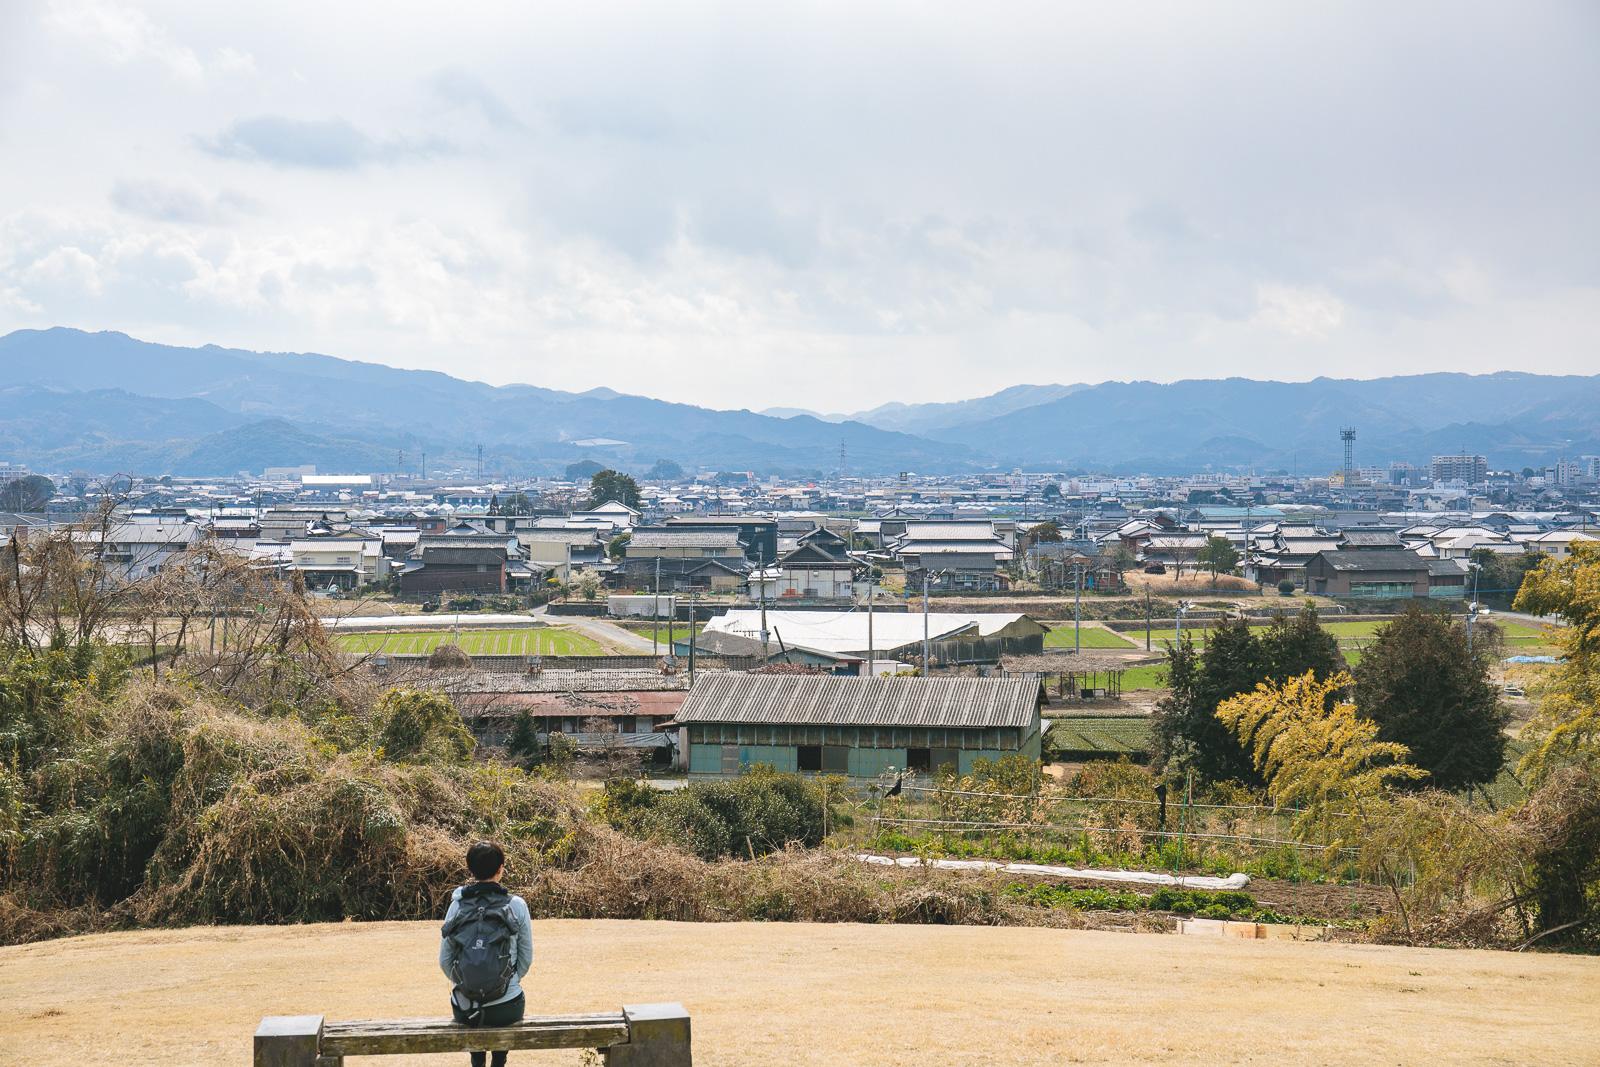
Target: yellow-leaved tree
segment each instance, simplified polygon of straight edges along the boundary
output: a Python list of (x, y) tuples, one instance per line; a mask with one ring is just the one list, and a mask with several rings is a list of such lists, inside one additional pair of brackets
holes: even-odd
[(1369, 848), (1369, 843), (1383, 836), (1377, 832), (1396, 817), (1393, 783), (1423, 779), (1427, 773), (1405, 762), (1410, 754), (1404, 745), (1379, 740), (1377, 723), (1359, 716), (1354, 705), (1338, 699), (1353, 683), (1349, 675), (1341, 672), (1319, 681), (1311, 671), (1278, 684), (1267, 682), (1219, 704), (1216, 714), (1250, 752), (1275, 806), (1297, 809), (1290, 827), (1297, 839), (1337, 852), (1349, 852), (1381, 877), (1392, 892), (1403, 923), (1410, 931), (1397, 868), (1390, 854)]
[(1578, 767), (1593, 773), (1600, 768), (1600, 543), (1576, 541), (1566, 558), (1548, 558), (1526, 575), (1514, 603), (1515, 610), (1544, 615), (1558, 615), (1568, 623), (1554, 636), (1563, 654), (1559, 665), (1534, 689), (1538, 702), (1536, 713), (1520, 735), (1530, 745), (1519, 769), (1538, 784), (1562, 767)]

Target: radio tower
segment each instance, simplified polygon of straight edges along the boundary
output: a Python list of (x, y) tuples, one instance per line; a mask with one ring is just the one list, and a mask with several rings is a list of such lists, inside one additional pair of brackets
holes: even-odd
[(842, 484), (845, 477), (847, 456), (845, 439), (841, 438), (839, 453), (839, 479)]
[(1347, 492), (1354, 486), (1355, 480), (1354, 455), (1354, 444), (1356, 436), (1356, 430), (1352, 427), (1340, 429), (1340, 436), (1343, 446), (1344, 459), (1343, 464), (1343, 483)]

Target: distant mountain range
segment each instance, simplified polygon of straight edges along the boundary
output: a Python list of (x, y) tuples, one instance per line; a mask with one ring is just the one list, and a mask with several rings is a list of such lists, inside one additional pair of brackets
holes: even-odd
[(979, 462), (968, 448), (848, 421), (834, 425), (809, 417), (780, 419), (744, 411), (720, 411), (597, 389), (579, 394), (522, 385), (495, 387), (431, 371), (405, 370), (311, 354), (264, 353), (216, 347), (184, 348), (142, 342), (119, 333), (59, 329), (16, 331), (0, 339), (0, 434), (0, 454), (40, 469), (217, 475), (314, 462), (320, 470), (415, 471), (425, 451), (430, 470), (475, 469), (477, 445), (484, 447), (486, 471), (551, 474), (585, 458), (629, 469), (645, 469), (662, 457), (686, 466), (817, 475), (837, 468), (841, 441), (853, 469), (873, 472), (963, 468)]
[(481, 444), (487, 471), (509, 474), (555, 473), (584, 458), (638, 472), (665, 458), (687, 467), (817, 476), (838, 470), (841, 442), (850, 474), (950, 473), (1021, 466), (1036, 470), (1177, 473), (1210, 469), (1332, 471), (1340, 462), (1339, 427), (1356, 426), (1358, 463), (1414, 462), (1461, 449), (1486, 454), (1494, 467), (1519, 467), (1600, 452), (1600, 376), (1429, 374), (1378, 379), (1281, 383), (1241, 379), (1023, 386), (964, 401), (922, 404), (892, 402), (845, 417), (777, 408), (760, 413), (716, 410), (598, 389), (578, 394), (526, 385), (495, 387), (431, 371), (404, 370), (326, 356), (156, 345), (120, 334), (60, 329), (15, 331), (0, 340), (0, 455), (42, 470), (217, 475), (310, 463), (323, 471), (415, 471), (425, 451), (430, 471), (473, 468)]
[(1093, 386), (1079, 385), (1017, 385), (988, 396), (963, 401), (911, 404), (895, 401), (853, 414), (825, 414), (798, 408), (767, 408), (763, 414), (786, 418), (807, 415), (829, 422), (857, 421), (883, 429), (922, 434), (1003, 415), (1020, 409), (1045, 403)]

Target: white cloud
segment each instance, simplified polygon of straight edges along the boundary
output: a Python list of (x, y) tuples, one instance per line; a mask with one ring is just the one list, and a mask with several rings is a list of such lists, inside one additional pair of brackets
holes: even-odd
[(1583, 6), (1522, 11), (1447, 6), (1291, 8), (1264, 19), (1254, 4), (996, 8), (794, 7), (779, 16), (696, 2), (554, 9), (486, 0), (451, 13), (364, 0), (247, 6), (101, 0), (29, 8), (0, 80), (0, 330), (55, 322), (124, 329), (160, 340), (303, 349), (573, 389), (602, 385), (719, 405), (763, 407), (797, 378), (822, 395), (806, 405), (839, 410), (894, 399), (950, 399), (1024, 382), (1447, 369), (1488, 370), (1535, 358), (1543, 370), (1594, 371), (1600, 225), (1587, 176), (1600, 169), (1600, 129), (1586, 119), (1600, 82), (1590, 49), (1597, 18)]
[(251, 198), (232, 190), (226, 190), (213, 194), (191, 182), (130, 179), (119, 179), (113, 185), (109, 200), (118, 209), (131, 215), (159, 222), (208, 225), (225, 224), (259, 209)]
[(203, 150), (221, 158), (320, 169), (352, 169), (372, 163), (392, 163), (454, 154), (454, 147), (442, 137), (375, 139), (342, 118), (320, 119), (296, 119), (275, 115), (263, 115), (234, 121), (214, 137), (197, 139)]
[(21, 273), (21, 280), (25, 286), (40, 292), (55, 292), (69, 297), (79, 293), (98, 297), (103, 290), (99, 264), (95, 258), (75, 246), (64, 246), (55, 249), (29, 264)]
[(254, 57), (234, 47), (220, 47), (208, 61), (177, 40), (166, 28), (152, 20), (140, 8), (107, 0), (51, 0), (46, 21), (51, 28), (80, 39), (117, 64), (150, 61), (162, 67), (177, 80), (199, 84), (210, 74), (247, 74), (255, 71)]
[(1341, 326), (1344, 319), (1344, 307), (1340, 300), (1324, 290), (1305, 289), (1275, 284), (1262, 284), (1257, 287), (1257, 310), (1252, 323), (1295, 337), (1325, 339)]

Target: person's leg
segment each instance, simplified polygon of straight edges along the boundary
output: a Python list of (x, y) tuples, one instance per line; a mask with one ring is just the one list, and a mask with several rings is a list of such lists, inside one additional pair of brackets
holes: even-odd
[[(525, 997), (520, 994), (512, 1000), (486, 1008), (484, 1014), (484, 1026), (508, 1026), (523, 1019), (525, 1008)], [(491, 1055), (488, 1067), (505, 1067), (508, 1052), (496, 1049)]]
[[(463, 1024), (469, 1023), (469, 1016), (465, 1010), (458, 1005), (452, 996), (451, 1001), (451, 1011), (453, 1019), (458, 1023)], [(473, 1051), (468, 1053), (471, 1067), (486, 1067), (487, 1054), (482, 1051)]]

